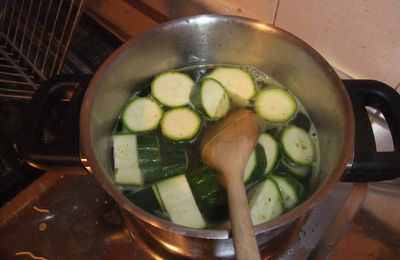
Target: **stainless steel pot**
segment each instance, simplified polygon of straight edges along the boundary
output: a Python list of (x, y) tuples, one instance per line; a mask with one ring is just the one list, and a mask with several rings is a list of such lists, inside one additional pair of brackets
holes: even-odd
[[(308, 212), (319, 198), (325, 195), (339, 179), (353, 155), (354, 119), (350, 100), (341, 81), (328, 63), (316, 52), (302, 41), (286, 32), (268, 25), (252, 20), (236, 17), (204, 15), (173, 21), (159, 26), (147, 32), (137, 39), (132, 39), (126, 43), (111, 56), (107, 60), (96, 73), (90, 84), (85, 96), (81, 112), (81, 141), (83, 152), (96, 177), (108, 193), (131, 215), (141, 220), (141, 225), (147, 225), (145, 230), (162, 241), (168, 250), (195, 257), (208, 255), (225, 256), (233, 256), (232, 241), (227, 241), (229, 234), (227, 230), (199, 230), (182, 227), (155, 217), (136, 207), (118, 191), (113, 183), (113, 171), (111, 145), (111, 135), (120, 111), (135, 91), (139, 83), (156, 74), (167, 70), (201, 64), (228, 64), (251, 65), (266, 73), (285, 85), (297, 96), (306, 107), (317, 129), (320, 140), (320, 149), (321, 157), (321, 168), (315, 185), (316, 189), (311, 197), (293, 210), (272, 221), (255, 226), (255, 231), (261, 247)], [(196, 245), (192, 250), (187, 250), (188, 245)]]
[[(346, 171), (346, 165), (356, 159), (360, 149), (354, 147), (355, 125), (354, 113), (364, 107), (363, 103), (354, 108), (345, 87), (331, 66), (313, 49), (300, 39), (280, 29), (254, 20), (230, 16), (202, 15), (177, 20), (162, 24), (127, 42), (108, 58), (92, 78), (83, 100), (80, 116), (80, 141), (82, 151), (96, 178), (103, 187), (122, 208), (129, 227), (132, 221), (138, 224), (145, 233), (157, 241), (167, 250), (179, 255), (197, 258), (222, 257), (232, 257), (234, 253), (231, 238), (228, 230), (201, 230), (182, 227), (149, 214), (132, 204), (114, 185), (111, 145), (111, 134), (122, 107), (137, 89), (139, 83), (160, 72), (192, 65), (211, 64), (233, 64), (254, 66), (287, 86), (299, 99), (309, 113), (318, 131), (320, 150), (320, 167), (318, 175), (313, 177), (312, 186), (312, 195), (293, 210), (269, 222), (255, 226), (255, 231), (260, 248), (273, 244), (296, 233), (296, 227), (310, 211), (318, 200), (325, 196)], [(399, 174), (399, 165), (393, 166), (385, 178), (393, 178)], [(400, 105), (399, 96), (395, 93), (389, 93), (396, 101)], [(396, 154), (390, 156), (398, 156), (397, 147), (400, 142), (398, 137), (395, 141)], [(363, 96), (373, 101), (371, 90)], [(400, 127), (394, 123), (394, 129), (399, 133)], [(399, 117), (395, 115), (393, 122), (400, 122)], [(363, 170), (362, 164), (356, 164), (356, 168)], [(377, 168), (378, 164), (374, 167), (367, 168), (370, 172)], [(385, 115), (388, 120), (390, 115)]]

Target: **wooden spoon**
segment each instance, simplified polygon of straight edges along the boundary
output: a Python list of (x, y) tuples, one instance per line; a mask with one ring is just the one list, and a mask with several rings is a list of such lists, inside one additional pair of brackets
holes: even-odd
[(227, 190), (229, 208), (234, 244), (236, 259), (241, 260), (247, 260), (260, 259), (259, 251), (249, 210), (244, 184), (244, 172), (248, 159), (256, 144), (259, 136), (259, 125), (257, 117), (254, 112), (244, 109), (239, 109), (232, 112), (223, 120), (207, 130), (201, 144), (201, 154), (207, 165), (217, 170), (221, 181), (225, 186)]

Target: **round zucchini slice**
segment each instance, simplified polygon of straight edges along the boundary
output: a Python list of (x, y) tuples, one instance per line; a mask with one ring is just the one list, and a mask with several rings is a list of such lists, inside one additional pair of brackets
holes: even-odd
[(149, 131), (157, 128), (162, 117), (163, 111), (157, 102), (148, 97), (143, 97), (139, 98), (136, 98), (130, 101), (122, 112), (121, 117), (123, 125), (131, 132), (135, 133)]
[(298, 105), (295, 99), (289, 91), (283, 88), (266, 88), (259, 92), (255, 98), (254, 108), (257, 114), (263, 119), (273, 123), (283, 123), (291, 119), (296, 113)]
[(310, 137), (307, 132), (303, 129), (293, 125), (290, 125), (282, 131), (281, 138), (280, 138), (283, 150), (287, 157), (294, 162), (298, 164), (304, 165), (308, 165), (315, 161), (315, 145)]
[(170, 107), (179, 107), (188, 105), (190, 101), (190, 95), (193, 85), (195, 84), (191, 77), (183, 73), (173, 71), (169, 71), (159, 75), (152, 81), (151, 86), (151, 95), (160, 103), (165, 106)]
[(161, 121), (161, 130), (163, 135), (170, 139), (174, 141), (178, 141), (189, 140), (193, 139), (195, 135), (199, 132), (201, 125), (201, 118), (198, 113), (188, 108), (177, 108), (169, 110), (165, 113)]

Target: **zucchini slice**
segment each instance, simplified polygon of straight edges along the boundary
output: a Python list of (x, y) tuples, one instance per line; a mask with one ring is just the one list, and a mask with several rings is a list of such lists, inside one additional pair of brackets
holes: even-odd
[(294, 125), (290, 125), (283, 130), (280, 139), (283, 150), (287, 157), (294, 162), (301, 165), (308, 165), (315, 161), (315, 147), (313, 141), (305, 130)]
[(161, 199), (173, 223), (184, 226), (188, 227), (197, 228), (204, 228), (206, 225), (205, 221), (202, 216), (197, 205), (185, 175), (183, 174), (167, 179), (163, 180), (157, 183), (156, 184)]
[(284, 209), (283, 199), (280, 193), (277, 185), (274, 180), (268, 178), (264, 181), (256, 185), (252, 194), (249, 201), (250, 212), (253, 223), (255, 225), (268, 221), (278, 216), (283, 213)]
[(195, 84), (191, 77), (183, 73), (173, 71), (169, 71), (161, 74), (155, 77), (151, 84), (151, 95), (160, 103), (165, 106), (170, 107), (176, 107), (185, 106), (189, 104), (190, 99), (190, 95), (193, 85)]
[(195, 109), (202, 113), (206, 117), (211, 120), (215, 121), (225, 116), (228, 112), (230, 108), (230, 100), (223, 87), (219, 82), (214, 79), (210, 78), (206, 78), (193, 88), (190, 96), (191, 102)]
[(264, 149), (265, 154), (266, 158), (266, 162), (267, 164), (265, 170), (265, 174), (270, 173), (275, 167), (280, 155), (279, 146), (278, 142), (273, 138), (271, 134), (267, 133), (262, 133), (264, 134), (261, 134), (258, 140), (258, 143), (261, 144)]
[(157, 128), (162, 117), (163, 111), (159, 105), (155, 101), (148, 97), (139, 97), (131, 100), (126, 106), (122, 112), (121, 117), (123, 125), (131, 132), (134, 133), (149, 131)]
[(291, 161), (287, 158), (283, 156), (280, 161), (279, 167), (279, 171), (286, 172), (290, 173), (291, 174), (300, 179), (305, 179), (310, 176), (310, 175), (312, 171), (312, 167), (309, 165), (300, 165), (295, 163)]
[(248, 185), (255, 182), (260, 179), (264, 175), (267, 163), (266, 157), (263, 146), (258, 143), (257, 143), (255, 148), (251, 154), (246, 165), (245, 171), (244, 174), (244, 182), (247, 186)]
[(256, 95), (254, 104), (254, 108), (257, 114), (263, 119), (273, 123), (283, 123), (291, 119), (295, 114), (297, 110), (298, 106), (297, 102), (293, 96), (287, 89), (274, 87), (272, 88), (266, 88), (262, 90)]
[(230, 98), (237, 104), (243, 106), (248, 106), (249, 101), (252, 97), (256, 95), (256, 85), (252, 75), (240, 68), (236, 67), (218, 67), (208, 75), (207, 74), (207, 78), (212, 78), (220, 82), (225, 89)]
[(198, 113), (188, 108), (177, 108), (169, 110), (165, 113), (161, 121), (161, 130), (164, 136), (174, 141), (178, 141), (189, 140), (193, 139), (199, 131), (201, 127), (201, 122), (202, 124), (201, 118)]
[(284, 204), (286, 210), (290, 210), (291, 209), (299, 203), (301, 198), (303, 194), (303, 189), (301, 184), (292, 177), (289, 175), (282, 176), (278, 175), (271, 175), (270, 178), (274, 180), (278, 186), (280, 192), (282, 196)]

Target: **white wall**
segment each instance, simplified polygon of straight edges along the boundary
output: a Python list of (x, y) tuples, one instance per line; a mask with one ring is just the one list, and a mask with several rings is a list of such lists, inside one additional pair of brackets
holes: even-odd
[(264, 22), (271, 23), (288, 31), (303, 39), (324, 56), (335, 68), (353, 78), (364, 78), (380, 80), (395, 88), (400, 89), (400, 0), (394, 0), (270, 0), (191, 0), (207, 8), (212, 12), (240, 15), (258, 19)]

